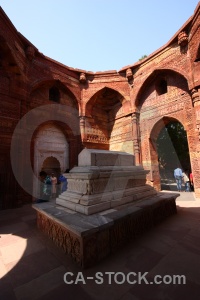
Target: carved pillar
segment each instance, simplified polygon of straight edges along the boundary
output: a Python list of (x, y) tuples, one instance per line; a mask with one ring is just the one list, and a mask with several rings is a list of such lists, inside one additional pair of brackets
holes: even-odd
[(195, 88), (191, 90), (191, 95), (192, 101), (194, 108), (196, 119), (196, 124), (194, 124), (196, 131), (198, 134), (198, 136), (193, 136), (191, 140), (192, 140), (190, 150), (190, 155), (192, 170), (194, 180), (195, 194), (197, 198), (200, 198), (200, 179), (199, 175), (200, 171), (200, 154), (199, 156), (200, 150), (200, 143), (199, 145), (200, 137), (200, 89)]
[(191, 90), (191, 96), (193, 105), (195, 110), (196, 120), (196, 126), (198, 130), (200, 123), (200, 98), (198, 90), (195, 88)]
[(85, 137), (85, 121), (86, 117), (84, 116), (80, 116), (80, 122), (79, 120), (80, 124), (80, 129), (82, 143), (84, 141)]
[(140, 165), (141, 161), (140, 160), (140, 138), (139, 121), (139, 114), (138, 112), (134, 112), (132, 115), (132, 127), (133, 139), (134, 147), (135, 163), (136, 165)]

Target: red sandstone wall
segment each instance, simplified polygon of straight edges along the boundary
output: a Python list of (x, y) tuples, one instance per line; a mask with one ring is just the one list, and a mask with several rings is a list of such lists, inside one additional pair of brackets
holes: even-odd
[[(196, 193), (200, 196), (199, 130), (200, 126), (200, 76), (199, 45), (200, 36), (199, 23), (199, 5), (191, 21), (185, 24), (185, 30), (188, 36), (188, 44), (182, 48), (179, 43), (178, 36), (174, 36), (170, 42), (143, 61), (129, 67), (133, 75), (128, 78), (126, 72), (126, 67), (118, 72), (112, 71), (96, 73), (88, 72), (67, 67), (44, 56), (28, 41), (18, 33), (2, 10), (0, 12), (0, 97), (1, 101), (0, 118), (0, 137), (1, 141), (0, 154), (0, 181), (1, 195), (0, 208), (12, 207), (23, 202), (30, 201), (31, 197), (25, 193), (23, 189), (19, 187), (12, 172), (9, 155), (12, 136), (17, 123), (29, 112), (43, 105), (49, 105), (48, 93), (51, 86), (57, 86), (60, 92), (60, 104), (69, 108), (65, 112), (67, 121), (75, 127), (80, 129), (80, 134), (73, 135), (73, 130), (63, 121), (58, 124), (63, 130), (70, 145), (70, 168), (77, 164), (77, 156), (83, 147), (126, 151), (135, 154), (137, 163), (142, 163), (144, 167), (151, 169), (148, 178), (149, 182), (159, 189), (159, 177), (156, 153), (153, 149), (149, 140), (155, 129), (157, 124), (163, 117), (174, 118), (183, 124), (187, 132), (192, 168), (194, 175)], [(166, 78), (168, 85), (168, 93), (158, 96), (156, 92), (156, 81), (160, 76)], [(22, 174), (26, 174), (26, 167), (29, 156), (24, 152), (24, 159), (18, 163)], [(81, 72), (83, 72), (87, 80), (79, 81)], [(106, 110), (109, 100), (114, 109)], [(31, 159), (33, 162), (34, 154), (32, 145)], [(106, 90), (108, 95), (104, 96)]]

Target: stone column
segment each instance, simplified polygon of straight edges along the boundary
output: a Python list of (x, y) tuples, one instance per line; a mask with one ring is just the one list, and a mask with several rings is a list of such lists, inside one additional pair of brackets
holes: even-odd
[(84, 142), (85, 136), (85, 118), (87, 117), (83, 116), (80, 116), (80, 122), (79, 120), (80, 124), (80, 128), (81, 138), (82, 142)]
[(196, 123), (195, 125), (197, 133), (198, 131), (198, 136), (194, 137), (193, 140), (192, 144), (190, 148), (190, 154), (192, 170), (194, 180), (194, 184), (195, 192), (196, 197), (200, 198), (200, 175), (199, 177), (200, 171), (200, 89), (195, 88), (191, 90), (191, 92), (192, 102), (194, 107), (196, 119)]
[(132, 124), (133, 140), (134, 147), (135, 163), (136, 165), (140, 165), (141, 164), (140, 155), (140, 138), (139, 121), (139, 114), (138, 112), (134, 112), (132, 115)]

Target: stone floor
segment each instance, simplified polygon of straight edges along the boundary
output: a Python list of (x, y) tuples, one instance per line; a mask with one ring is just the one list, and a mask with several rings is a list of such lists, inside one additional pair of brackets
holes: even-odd
[[(42, 233), (38, 231), (36, 224), (36, 213), (29, 204), (20, 208), (0, 211), (0, 300), (7, 300), (29, 300), (38, 299), (43, 300), (98, 299), (144, 300), (148, 299), (155, 300), (169, 300), (200, 299), (200, 200), (195, 198), (193, 193), (182, 192), (176, 201), (178, 213), (147, 232), (141, 237), (122, 248), (118, 252), (102, 261), (94, 267), (84, 270), (80, 268)], [(178, 284), (169, 283), (175, 275), (184, 275), (186, 279), (186, 284)], [(159, 284), (151, 283), (155, 275), (161, 275), (167, 282)], [(143, 280), (134, 284), (133, 281), (139, 279), (140, 274), (144, 275), (145, 271), (148, 284)], [(63, 279), (66, 272), (72, 272), (65, 278), (69, 281), (74, 280), (73, 284), (66, 284)], [(97, 271), (101, 277), (102, 285), (99, 277), (95, 283), (95, 275)], [(104, 273), (105, 272), (113, 272), (112, 276)], [(128, 283), (127, 274), (131, 275)], [(135, 276), (129, 273), (135, 271)], [(111, 284), (109, 284), (109, 275), (110, 277)]]

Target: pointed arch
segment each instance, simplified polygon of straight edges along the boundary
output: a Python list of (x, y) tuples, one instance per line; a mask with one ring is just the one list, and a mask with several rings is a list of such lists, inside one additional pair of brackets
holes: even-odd
[[(172, 117), (165, 116), (157, 121), (154, 125), (150, 132), (149, 145), (150, 156), (151, 166), (151, 178), (154, 186), (159, 190), (162, 188), (162, 184), (165, 184), (165, 188), (169, 188), (168, 184), (173, 181), (173, 171), (177, 165), (181, 165), (183, 169), (191, 169), (188, 143), (187, 136), (185, 129), (182, 123), (176, 118)], [(170, 189), (177, 188), (172, 186), (171, 186)]]
[[(51, 101), (65, 105), (69, 108), (69, 112), (71, 108), (75, 109), (77, 113), (77, 118), (78, 118), (80, 107), (80, 101), (78, 101), (73, 92), (65, 85), (59, 80), (47, 79), (47, 77), (45, 81), (43, 77), (43, 80), (36, 81), (35, 84), (31, 86), (30, 98), (32, 105), (31, 103), (31, 108), (36, 107), (42, 104), (47, 104), (51, 103), (48, 101)], [(54, 92), (53, 96), (52, 94), (52, 89)], [(54, 98), (51, 97), (54, 96)]]
[[(176, 83), (172, 82), (174, 81), (169, 82), (170, 77), (176, 76), (181, 79), (182, 84), (181, 88), (185, 90), (185, 92), (189, 93), (188, 82), (189, 79), (187, 74), (184, 73), (186, 72), (180, 73), (179, 69), (173, 68), (169, 68), (171, 69), (164, 68), (166, 69), (156, 69), (145, 79), (143, 83), (140, 87), (135, 98), (135, 102), (134, 104), (140, 111), (140, 109), (143, 104), (145, 100), (144, 98), (148, 96), (152, 90), (150, 92), (149, 88), (150, 86), (154, 86), (154, 90), (156, 91), (156, 85), (160, 82), (158, 81), (163, 80), (167, 83), (166, 84), (171, 86)], [(180, 83), (177, 79), (176, 85), (177, 83), (177, 88)], [(165, 86), (166, 91), (167, 90), (167, 86)]]
[(77, 109), (80, 103), (80, 99), (76, 96), (74, 92), (70, 87), (65, 85), (64, 83), (59, 80), (53, 79), (48, 77), (44, 77), (41, 79), (37, 80), (33, 82), (30, 88), (30, 95), (34, 93), (34, 91), (38, 90), (43, 87), (47, 87), (49, 89), (55, 87), (66, 92), (72, 99)]
[(86, 101), (85, 108), (85, 112), (87, 115), (91, 115), (92, 114), (92, 110), (94, 106), (97, 102), (100, 102), (99, 99), (101, 99), (101, 104), (102, 108), (107, 111), (112, 110), (115, 105), (116, 107), (117, 103), (120, 107), (126, 102), (125, 97), (125, 96), (118, 91), (105, 85), (105, 86), (101, 88), (97, 91), (93, 93), (93, 94), (87, 102)]

